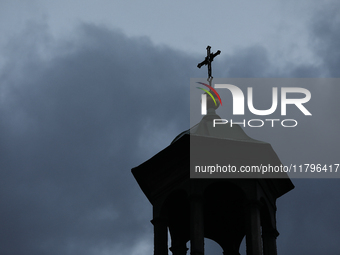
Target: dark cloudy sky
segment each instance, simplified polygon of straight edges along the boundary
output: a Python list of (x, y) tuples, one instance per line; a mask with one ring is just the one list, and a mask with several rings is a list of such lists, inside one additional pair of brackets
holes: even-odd
[[(73, 254), (98, 255), (116, 254), (129, 255), (152, 254), (153, 243), (151, 219), (152, 215), (151, 206), (142, 193), (129, 169), (140, 164), (168, 145), (177, 134), (189, 128), (189, 82), (191, 77), (205, 77), (206, 71), (195, 67), (204, 55), (206, 45), (211, 44), (214, 50), (220, 49), (222, 53), (214, 63), (214, 76), (219, 77), (340, 77), (340, 5), (335, 1), (294, 1), (261, 1), (257, 4), (249, 1), (214, 1), (210, 3), (197, 1), (164, 3), (148, 0), (141, 4), (130, 1), (119, 3), (80, 1), (0, 1), (0, 162), (0, 254), (8, 255)], [(277, 224), (280, 235), (278, 239), (279, 255), (297, 254), (340, 254), (340, 224), (339, 217), (340, 179), (294, 179), (295, 189), (278, 200)], [(339, 104), (337, 88), (332, 87), (327, 90), (319, 88), (320, 97), (313, 97), (310, 106), (321, 119), (314, 117), (303, 122), (305, 128), (291, 133), (278, 129), (276, 134), (247, 130), (253, 138), (270, 142), (283, 162), (298, 160), (300, 156), (306, 160), (322, 159), (328, 164), (335, 164), (339, 153)], [(208, 242), (208, 251), (220, 254), (219, 248)]]

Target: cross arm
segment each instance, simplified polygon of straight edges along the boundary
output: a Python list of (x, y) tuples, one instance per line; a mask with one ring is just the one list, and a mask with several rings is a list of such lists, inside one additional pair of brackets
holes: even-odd
[(222, 52), (219, 50), (217, 52), (210, 55), (210, 62), (213, 61), (214, 58)]
[(204, 61), (203, 61), (196, 66), (199, 68), (200, 68), (204, 65), (207, 65), (209, 63), (209, 59), (208, 56), (207, 56)]

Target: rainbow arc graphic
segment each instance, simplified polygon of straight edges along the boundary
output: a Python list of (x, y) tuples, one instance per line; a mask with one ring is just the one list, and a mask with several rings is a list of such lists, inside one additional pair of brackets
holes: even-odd
[[(207, 84), (200, 82), (196, 82), (198, 83), (205, 86), (211, 90), (217, 97), (222, 107), (222, 102), (220, 97), (216, 90), (214, 88)], [(211, 92), (206, 89), (198, 87), (197, 88), (202, 90), (206, 92), (213, 100), (215, 104), (216, 107), (217, 105), (217, 103), (214, 97), (211, 93)]]

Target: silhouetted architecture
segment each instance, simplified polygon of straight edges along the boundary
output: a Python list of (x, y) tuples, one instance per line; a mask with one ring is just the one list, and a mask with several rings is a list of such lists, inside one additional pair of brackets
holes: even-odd
[[(237, 126), (222, 125), (224, 130), (210, 128), (215, 111), (210, 109), (210, 114), (204, 116), (201, 122), (189, 130), (182, 133), (166, 148), (139, 166), (131, 170), (133, 174), (145, 194), (153, 206), (154, 244), (154, 255), (168, 255), (168, 228), (171, 236), (171, 245), (170, 249), (174, 255), (185, 255), (188, 249), (186, 243), (190, 240), (191, 255), (204, 255), (204, 237), (215, 240), (222, 248), (225, 255), (238, 255), (240, 244), (246, 235), (247, 255), (276, 255), (276, 239), (279, 234), (276, 227), (276, 199), (295, 187), (289, 178), (266, 179), (254, 178), (207, 179), (203, 178), (195, 179), (190, 179), (190, 143), (196, 147), (191, 149), (196, 153), (207, 151), (206, 145), (221, 146), (223, 153), (219, 157), (223, 156), (225, 163), (232, 161), (235, 165), (239, 161), (243, 164), (266, 163), (270, 159), (271, 164), (281, 165), (281, 163), (270, 144), (254, 140), (245, 134), (241, 127)], [(206, 146), (200, 149), (200, 144)], [(205, 139), (203, 144), (200, 139)]]
[[(261, 166), (265, 165), (280, 166), (280, 161), (270, 144), (252, 139), (237, 125), (218, 125), (213, 128), (213, 119), (222, 119), (214, 112), (218, 106), (210, 97), (207, 101), (207, 113), (197, 125), (177, 136), (169, 146), (139, 166), (131, 170), (141, 188), (153, 206), (154, 244), (154, 255), (168, 255), (168, 229), (171, 237), (171, 245), (170, 249), (173, 255), (185, 255), (188, 249), (186, 244), (189, 240), (191, 255), (204, 255), (204, 237), (212, 239), (222, 247), (224, 255), (239, 255), (239, 247), (244, 237), (246, 237), (247, 255), (276, 255), (276, 239), (279, 234), (276, 227), (276, 199), (295, 187), (285, 173), (269, 175), (273, 179), (265, 178), (259, 178), (258, 174), (249, 174), (225, 175), (229, 178), (214, 179), (206, 175), (196, 175), (193, 179), (194, 166), (209, 166), (218, 162), (221, 167), (231, 165), (239, 168), (243, 166)], [(208, 45), (206, 59), (198, 64), (199, 68), (204, 65), (208, 65), (208, 79), (210, 87), (212, 82), (211, 67), (211, 62), (221, 52), (211, 53)]]

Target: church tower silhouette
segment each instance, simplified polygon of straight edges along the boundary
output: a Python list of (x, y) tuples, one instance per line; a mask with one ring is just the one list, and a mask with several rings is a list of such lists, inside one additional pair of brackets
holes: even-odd
[[(247, 255), (277, 255), (276, 239), (279, 234), (276, 227), (276, 199), (295, 187), (285, 173), (268, 175), (248, 174), (228, 175), (223, 178), (207, 178), (206, 173), (199, 175), (195, 172), (195, 166), (205, 166), (218, 162), (220, 166), (232, 165), (238, 169), (242, 166), (282, 166), (281, 162), (270, 144), (255, 140), (246, 135), (242, 128), (237, 125), (218, 125), (213, 128), (213, 119), (222, 119), (215, 113), (216, 105), (208, 97), (207, 108), (207, 113), (198, 124), (177, 136), (170, 145), (139, 166), (131, 170), (140, 187), (153, 206), (153, 217), (151, 221), (154, 227), (154, 255), (168, 255), (168, 230), (172, 241), (170, 249), (173, 255), (186, 255), (188, 250), (186, 243), (190, 241), (190, 255), (204, 255), (204, 237), (213, 240), (222, 247), (224, 255), (239, 255), (240, 244), (245, 236)], [(197, 66), (208, 65), (209, 76), (208, 81), (211, 86), (211, 62), (220, 52), (212, 54), (208, 45), (206, 59)]]
[[(185, 244), (190, 241), (191, 255), (204, 255), (204, 237), (212, 239), (222, 247), (224, 255), (238, 255), (241, 242), (246, 236), (246, 243), (247, 255), (276, 255), (276, 239), (279, 234), (276, 227), (276, 199), (295, 187), (288, 177), (282, 175), (276, 178), (190, 178), (191, 158), (193, 153), (197, 159), (208, 158), (220, 159), (221, 164), (244, 165), (264, 164), (281, 165), (280, 161), (270, 144), (254, 140), (245, 134), (241, 127), (222, 125), (224, 130), (208, 128), (212, 123), (214, 111), (210, 111), (197, 125), (177, 136), (171, 144), (147, 161), (132, 169), (132, 173), (146, 196), (153, 206), (154, 244), (154, 255), (168, 255), (168, 229), (171, 237), (171, 245), (170, 250), (173, 255), (186, 255), (188, 249)], [(217, 148), (223, 152), (216, 155), (207, 153), (212, 148)]]

